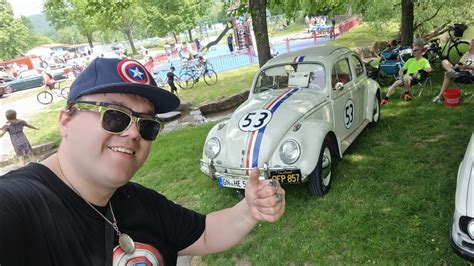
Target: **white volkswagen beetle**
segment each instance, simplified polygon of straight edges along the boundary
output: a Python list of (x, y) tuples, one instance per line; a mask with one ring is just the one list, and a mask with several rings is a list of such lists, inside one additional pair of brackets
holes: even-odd
[(220, 186), (243, 189), (251, 169), (255, 167), (261, 168), (261, 179), (275, 178), (282, 184), (292, 184), (308, 182), (310, 193), (321, 197), (328, 192), (331, 185), (333, 160), (340, 157), (367, 125), (375, 125), (380, 117), (380, 87), (377, 82), (367, 77), (364, 64), (356, 53), (342, 47), (325, 46), (290, 52), (276, 57), (269, 61), (258, 71), (248, 98), (233, 114), (230, 119), (219, 123), (209, 132), (205, 142), (200, 167), (201, 171), (217, 181)]
[(457, 184), (455, 198), (455, 207), (451, 221), (450, 232), (450, 238), (452, 246), (458, 255), (474, 263), (474, 134), (472, 134), (464, 157), (459, 167), (458, 171)]

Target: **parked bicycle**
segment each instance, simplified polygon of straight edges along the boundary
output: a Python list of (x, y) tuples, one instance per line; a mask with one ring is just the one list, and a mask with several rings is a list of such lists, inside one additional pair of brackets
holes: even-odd
[(52, 89), (50, 89), (47, 87), (43, 87), (45, 90), (42, 91), (37, 94), (37, 98), (38, 102), (45, 105), (48, 104), (52, 103), (54, 96), (54, 95), (59, 98), (60, 97), (67, 99), (70, 87), (66, 86), (61, 88), (61, 84), (65, 82), (63, 81), (57, 81)]
[(469, 50), (469, 43), (465, 41), (460, 40), (464, 32), (467, 28), (467, 26), (463, 24), (454, 24), (453, 26), (449, 26), (448, 33), (449, 37), (447, 42), (440, 48), (439, 38), (433, 39), (425, 46), (428, 50), (425, 52), (424, 57), (427, 58), (432, 66), (436, 65), (437, 61), (440, 61), (445, 55), (453, 65), (457, 64), (464, 53)]
[(183, 89), (189, 89), (193, 88), (196, 82), (198, 82), (201, 77), (203, 78), (206, 84), (210, 86), (216, 84), (218, 79), (217, 73), (212, 69), (208, 68), (205, 62), (204, 63), (197, 65), (192, 66), (187, 68), (185, 72), (179, 76), (177, 83), (178, 86)]

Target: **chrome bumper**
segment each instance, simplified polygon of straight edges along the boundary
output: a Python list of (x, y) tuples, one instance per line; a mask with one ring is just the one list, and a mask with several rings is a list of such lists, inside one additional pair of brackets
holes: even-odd
[[(203, 173), (207, 175), (212, 179), (216, 179), (220, 176), (232, 177), (230, 178), (245, 180), (249, 178), (249, 175), (246, 175), (247, 171), (250, 171), (254, 168), (243, 168), (245, 167), (238, 168), (224, 165), (216, 164), (212, 160), (208, 163), (200, 159), (200, 168)], [(294, 167), (269, 167), (267, 163), (264, 163), (264, 166), (259, 168), (260, 172), (260, 179), (262, 180), (270, 178), (270, 171), (295, 170), (298, 168)]]

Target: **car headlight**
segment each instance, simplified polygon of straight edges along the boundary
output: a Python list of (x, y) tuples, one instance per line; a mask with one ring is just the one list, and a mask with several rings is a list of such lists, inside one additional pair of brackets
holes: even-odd
[(470, 219), (472, 220), (468, 223), (467, 227), (467, 231), (469, 235), (473, 240), (474, 238), (474, 219)]
[(283, 142), (283, 143), (280, 147), (279, 151), (280, 155), (280, 159), (286, 164), (290, 165), (297, 161), (301, 153), (299, 144), (294, 140), (290, 139)]
[(216, 158), (219, 153), (221, 149), (221, 145), (219, 141), (216, 137), (212, 137), (206, 142), (205, 147), (205, 154), (208, 158), (212, 159)]

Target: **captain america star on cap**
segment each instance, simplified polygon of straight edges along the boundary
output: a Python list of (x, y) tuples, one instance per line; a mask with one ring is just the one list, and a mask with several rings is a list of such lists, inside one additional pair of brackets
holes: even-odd
[(128, 59), (96, 58), (89, 65), (77, 78), (72, 84), (68, 98), (67, 104), (71, 105), (81, 97), (85, 95), (100, 93), (125, 93), (138, 95), (147, 99), (153, 104), (156, 114), (166, 113), (174, 110), (178, 108), (180, 104), (180, 99), (170, 92), (158, 87), (155, 81), (148, 71), (137, 61)]

